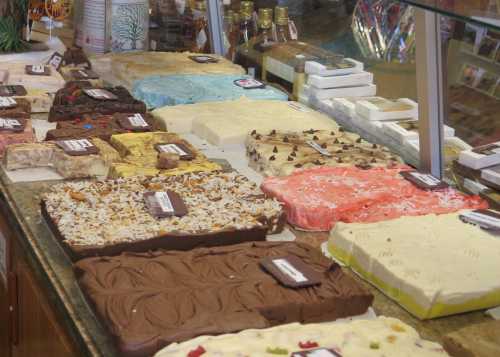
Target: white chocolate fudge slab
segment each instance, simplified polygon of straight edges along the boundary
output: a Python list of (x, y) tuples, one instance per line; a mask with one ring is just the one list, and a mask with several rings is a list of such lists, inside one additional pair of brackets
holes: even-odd
[(241, 66), (234, 64), (223, 57), (215, 55), (209, 55), (218, 59), (219, 63), (197, 63), (188, 57), (197, 54), (188, 52), (181, 53), (163, 52), (132, 52), (130, 53), (108, 54), (91, 58), (93, 69), (96, 72), (104, 79), (116, 84), (122, 85), (129, 89), (132, 89), (134, 82), (149, 76), (177, 74), (236, 74), (240, 75), (245, 74), (245, 70)]
[(306, 61), (305, 66), (305, 73), (310, 74), (315, 74), (321, 76), (332, 76), (343, 75), (362, 72), (364, 69), (364, 64), (351, 58), (345, 58), (340, 64), (334, 65), (326, 65), (322, 63), (314, 61)]
[(311, 85), (304, 85), (303, 89), (305, 94), (317, 100), (321, 100), (339, 97), (352, 97), (356, 96), (363, 97), (367, 97), (376, 95), (376, 91), (377, 87), (375, 84), (368, 84), (368, 85), (349, 87), (332, 88), (324, 89), (318, 88)]
[(459, 219), (459, 213), (406, 217), (383, 222), (366, 224), (352, 223), (338, 223), (331, 232), (328, 248), (331, 254), (342, 261), (414, 315), (421, 319), (427, 319), (481, 309), (500, 305), (500, 238), (476, 226), (464, 223)]
[(369, 72), (364, 72), (343, 75), (323, 77), (318, 75), (309, 75), (307, 82), (308, 84), (317, 88), (324, 89), (331, 88), (348, 87), (352, 87), (368, 85), (373, 83), (373, 74)]
[(418, 104), (410, 99), (406, 98), (401, 98), (394, 101), (382, 98), (380, 99), (373, 99), (361, 100), (356, 102), (356, 112), (364, 118), (371, 120), (393, 120), (411, 118), (418, 119)]
[(185, 130), (190, 125), (182, 121), (191, 121), (191, 129), (193, 133), (212, 144), (220, 146), (233, 145), (243, 145), (248, 134), (255, 129), (265, 132), (273, 130), (298, 131), (308, 130), (312, 128), (319, 130), (337, 130), (338, 126), (332, 119), (297, 102), (253, 100), (243, 99), (235, 101), (197, 104), (190, 105), (178, 110), (174, 109), (173, 114), (167, 109), (162, 109), (162, 117), (169, 131), (175, 131), (179, 128)]
[(8, 71), (7, 85), (23, 85), (28, 90), (42, 90), (46, 92), (54, 93), (65, 85), (65, 81), (61, 75), (55, 69), (51, 68), (51, 72), (49, 76), (29, 75), (25, 73), (25, 66), (32, 63), (0, 63), (0, 70), (4, 70)]
[[(203, 336), (181, 343), (172, 344), (157, 353), (154, 357), (181, 357), (190, 356), (192, 351), (205, 351), (201, 356), (214, 357), (234, 357), (241, 356), (264, 357), (279, 355), (297, 357), (301, 356), (318, 357), (337, 357), (331, 352), (327, 353), (319, 348), (326, 348), (331, 349), (341, 357), (368, 357), (372, 356), (397, 357), (407, 356), (416, 357), (440, 357), (448, 355), (439, 344), (421, 339), (416, 330), (397, 319), (385, 317), (379, 317), (372, 320), (358, 320), (346, 323), (300, 324), (294, 323), (261, 330), (255, 329), (245, 330), (236, 334), (228, 334), (217, 336)], [(296, 354), (293, 352), (308, 352), (308, 354)]]

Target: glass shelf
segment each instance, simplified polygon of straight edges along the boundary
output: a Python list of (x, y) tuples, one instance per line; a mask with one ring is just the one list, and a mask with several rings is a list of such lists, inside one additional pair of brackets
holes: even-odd
[(400, 0), (400, 2), (431, 11), (439, 13), (442, 15), (466, 22), (472, 23), (490, 28), (496, 30), (500, 30), (500, 0), (482, 0), (478, 1), (474, 0)]

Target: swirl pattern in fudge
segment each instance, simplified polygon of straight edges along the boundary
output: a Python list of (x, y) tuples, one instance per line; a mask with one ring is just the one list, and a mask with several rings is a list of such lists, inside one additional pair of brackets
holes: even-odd
[[(121, 356), (138, 356), (151, 355), (165, 345), (190, 339), (200, 335), (214, 335), (239, 331), (250, 328), (263, 328), (293, 322), (320, 322), (365, 313), (374, 298), (352, 278), (344, 273), (341, 268), (308, 244), (259, 242), (211, 248), (200, 248), (187, 252), (161, 250), (142, 254), (127, 253), (120, 256), (85, 259), (75, 264), (80, 285), (117, 344)], [(285, 287), (262, 269), (259, 263), (264, 257), (277, 257), (296, 256), (321, 275), (321, 285), (297, 289)]]
[[(241, 175), (234, 173), (194, 173), (182, 175), (159, 177), (134, 177), (122, 179), (88, 182), (71, 182), (55, 185), (43, 198), (47, 213), (66, 243), (75, 246), (103, 246), (120, 243), (141, 241), (168, 234), (184, 237), (192, 235), (227, 231), (246, 230), (254, 228), (276, 228), (282, 216), (282, 207), (276, 200), (265, 198), (256, 185)], [(180, 195), (188, 209), (188, 214), (182, 217), (173, 217), (157, 219), (150, 214), (145, 204), (143, 196), (146, 191), (173, 191)]]

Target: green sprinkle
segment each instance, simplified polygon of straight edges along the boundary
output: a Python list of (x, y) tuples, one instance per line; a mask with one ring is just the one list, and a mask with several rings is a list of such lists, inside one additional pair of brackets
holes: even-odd
[(272, 354), (283, 355), (287, 355), (289, 354), (288, 349), (284, 348), (281, 348), (277, 347), (273, 348), (267, 347), (266, 350), (267, 353)]
[(371, 348), (369, 349), (373, 349), (375, 350), (380, 348), (380, 346), (379, 342), (371, 342), (369, 347)]

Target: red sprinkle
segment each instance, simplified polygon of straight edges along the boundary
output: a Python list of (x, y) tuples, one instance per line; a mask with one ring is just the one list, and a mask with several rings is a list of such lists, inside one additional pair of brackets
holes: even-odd
[(206, 351), (202, 346), (198, 346), (195, 350), (190, 351), (187, 356), (188, 357), (198, 357), (204, 354)]
[(319, 347), (318, 343), (313, 341), (307, 341), (305, 342), (299, 342), (299, 347), (302, 349), (306, 349), (315, 348)]

